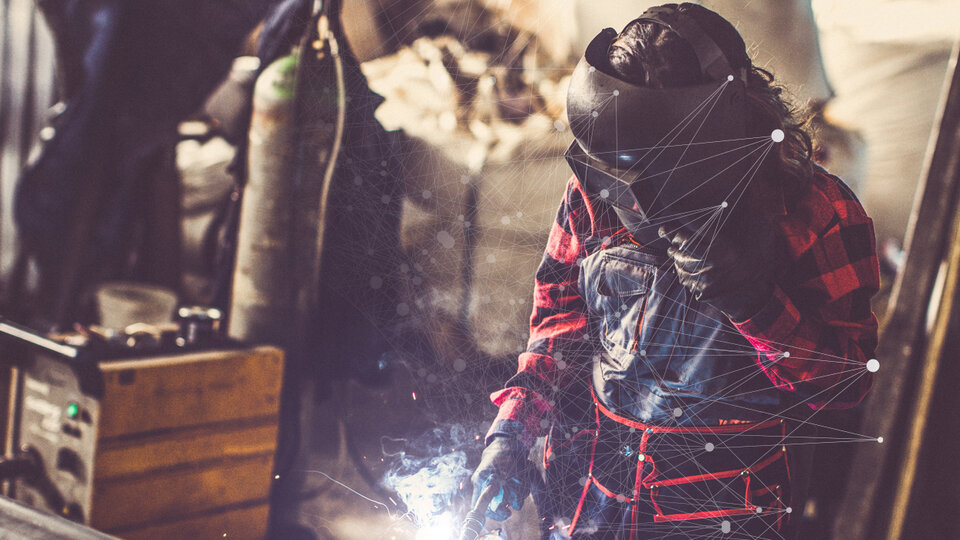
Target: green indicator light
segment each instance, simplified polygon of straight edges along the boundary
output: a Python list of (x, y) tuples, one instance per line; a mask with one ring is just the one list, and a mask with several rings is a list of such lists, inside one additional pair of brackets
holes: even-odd
[(70, 402), (67, 406), (66, 411), (68, 418), (74, 419), (78, 416), (79, 412), (79, 406), (75, 403)]

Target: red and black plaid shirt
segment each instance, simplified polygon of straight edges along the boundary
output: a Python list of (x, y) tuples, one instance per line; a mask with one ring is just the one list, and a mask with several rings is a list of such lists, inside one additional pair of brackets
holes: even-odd
[[(789, 260), (778, 275), (772, 297), (753, 318), (733, 324), (757, 350), (757, 366), (779, 390), (801, 393), (813, 409), (850, 407), (860, 402), (871, 386), (871, 377), (864, 374), (864, 366), (876, 349), (878, 324), (869, 304), (879, 287), (879, 271), (872, 222), (848, 187), (837, 178), (818, 168), (806, 191), (787, 208), (781, 203), (773, 220), (788, 247)], [(501, 409), (488, 434), (515, 434), (528, 445), (545, 430), (557, 399), (573, 380), (589, 381), (590, 359), (586, 307), (578, 289), (579, 260), (608, 245), (622, 227), (612, 210), (590, 200), (575, 175), (569, 180), (536, 277), (528, 350), (520, 355), (518, 373), (490, 398)]]

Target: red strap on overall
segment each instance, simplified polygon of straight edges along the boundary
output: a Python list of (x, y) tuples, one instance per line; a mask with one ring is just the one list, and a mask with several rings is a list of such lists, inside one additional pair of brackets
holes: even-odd
[[(626, 418), (612, 412), (599, 402), (592, 387), (591, 393), (594, 400), (596, 429), (592, 445), (588, 472), (580, 498), (568, 530), (569, 535), (573, 534), (582, 512), (588, 490), (592, 484), (607, 497), (628, 501), (632, 504), (630, 540), (636, 540), (639, 521), (639, 500), (641, 488), (650, 489), (650, 500), (655, 511), (653, 522), (667, 522), (755, 514), (758, 506), (751, 504), (752, 497), (762, 495), (773, 489), (780, 491), (780, 486), (762, 488), (754, 491), (750, 490), (751, 473), (761, 470), (781, 459), (785, 459), (785, 447), (751, 467), (656, 481), (658, 476), (655, 460), (646, 452), (650, 435), (655, 433), (736, 434), (767, 428), (781, 423), (783, 436), (786, 430), (782, 419), (773, 419), (760, 422), (749, 422), (716, 426), (660, 426), (647, 424)], [(633, 491), (630, 497), (616, 493), (600, 483), (594, 476), (593, 471), (600, 432), (600, 413), (619, 424), (642, 430), (641, 441)], [(662, 486), (671, 486), (711, 480), (720, 480), (743, 475), (745, 484), (745, 507), (677, 514), (664, 514), (657, 502), (656, 494)], [(644, 476), (644, 466), (649, 463), (650, 471)], [(577, 436), (590, 431), (584, 429)], [(781, 520), (778, 516), (778, 529)], [(789, 481), (789, 466), (787, 472)]]

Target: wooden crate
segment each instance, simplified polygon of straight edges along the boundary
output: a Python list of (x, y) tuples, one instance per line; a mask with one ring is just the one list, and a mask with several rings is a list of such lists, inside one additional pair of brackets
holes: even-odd
[(266, 533), (268, 500), (277, 435), (283, 360), (283, 352), (270, 346), (244, 350), (214, 351), (158, 358), (101, 362), (106, 390), (99, 406), (89, 524), (95, 528), (129, 539), (217, 538), (260, 540)]

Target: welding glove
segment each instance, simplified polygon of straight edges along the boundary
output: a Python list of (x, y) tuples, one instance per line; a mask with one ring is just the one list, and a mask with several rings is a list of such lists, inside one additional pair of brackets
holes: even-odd
[(511, 514), (510, 508), (520, 510), (529, 493), (532, 477), (536, 472), (528, 458), (529, 451), (514, 437), (501, 435), (493, 437), (482, 453), (481, 460), (471, 479), (473, 486), (473, 505), (476, 505), (478, 498), (485, 488), (493, 482), (500, 483), (500, 491), (489, 504), (486, 514), (488, 518), (501, 522), (506, 520)]
[(714, 306), (734, 321), (744, 321), (755, 315), (773, 294), (773, 268), (776, 261), (776, 241), (773, 225), (764, 220), (754, 219), (745, 227), (738, 227), (731, 230), (696, 232), (675, 222), (660, 227), (659, 235), (672, 243), (667, 252), (672, 260), (680, 282), (698, 300)]

